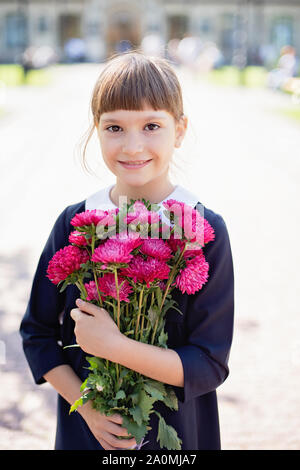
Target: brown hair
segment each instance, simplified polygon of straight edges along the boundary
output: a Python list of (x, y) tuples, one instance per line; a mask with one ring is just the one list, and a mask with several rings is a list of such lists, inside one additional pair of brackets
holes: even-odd
[(120, 109), (131, 110), (142, 110), (145, 103), (149, 104), (153, 109), (158, 110), (164, 109), (174, 116), (175, 121), (178, 121), (183, 114), (183, 103), (181, 87), (175, 72), (168, 60), (160, 57), (151, 57), (138, 50), (134, 50), (120, 54), (113, 55), (106, 63), (97, 80), (93, 90), (90, 104), (93, 117), (93, 122), (85, 143), (82, 160), (85, 168), (87, 168), (85, 157), (86, 147), (97, 125), (98, 126), (101, 114), (106, 112), (113, 111)]

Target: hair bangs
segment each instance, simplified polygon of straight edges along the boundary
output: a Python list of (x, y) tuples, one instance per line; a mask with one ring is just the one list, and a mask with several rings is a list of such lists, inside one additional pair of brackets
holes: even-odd
[[(98, 89), (95, 88), (94, 93), (95, 101), (93, 107), (93, 113), (99, 123), (101, 114), (119, 109), (130, 110), (143, 110), (146, 104), (156, 110), (165, 109), (178, 120), (182, 112), (182, 103), (180, 89), (179, 85), (174, 84), (174, 73), (171, 69), (167, 71), (160, 67), (159, 59), (155, 58), (155, 62), (150, 58), (137, 53), (133, 55), (128, 53), (113, 59), (109, 62), (98, 79)], [(166, 60), (162, 65), (166, 66)]]

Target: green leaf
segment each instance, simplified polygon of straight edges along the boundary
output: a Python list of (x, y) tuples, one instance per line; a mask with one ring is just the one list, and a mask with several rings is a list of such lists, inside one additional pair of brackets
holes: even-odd
[(78, 408), (78, 406), (82, 406), (82, 400), (83, 400), (81, 396), (80, 398), (75, 401), (70, 408), (69, 413), (70, 414)]
[(62, 292), (65, 290), (69, 283), (69, 282), (65, 280), (63, 283), (61, 288), (59, 292), (61, 293)]
[(178, 436), (176, 430), (172, 427), (166, 424), (166, 423), (163, 417), (157, 412), (155, 412), (159, 418), (158, 432), (157, 439), (157, 443), (159, 440), (160, 444), (161, 449), (162, 448), (166, 448), (169, 450), (181, 450), (181, 447), (182, 441)]
[(150, 413), (152, 410), (153, 403), (156, 401), (156, 398), (150, 396), (146, 394), (147, 393), (143, 390), (140, 391), (138, 405), (141, 409), (143, 418), (144, 420), (148, 420)]
[(130, 393), (129, 397), (132, 401), (133, 405), (137, 405), (139, 398), (139, 392), (131, 394)]
[(167, 394), (164, 398), (163, 401), (165, 405), (172, 409), (177, 411), (178, 409), (178, 400), (174, 390), (170, 388), (167, 389)]
[(100, 369), (102, 371), (104, 370), (104, 366), (103, 361), (101, 358), (95, 357), (86, 357), (86, 359), (90, 365), (92, 369)]
[(148, 317), (152, 327), (153, 329), (158, 315), (158, 306), (154, 305), (148, 309)]
[(155, 398), (158, 400), (164, 400), (164, 397), (166, 394), (165, 388), (163, 383), (160, 382), (148, 381), (144, 383), (144, 388), (148, 394), (149, 393), (153, 398)]
[(168, 333), (164, 332), (164, 330), (163, 329), (160, 333), (159, 337), (158, 338), (158, 346), (162, 347), (167, 348), (167, 345)]
[(160, 288), (159, 287), (155, 289), (155, 293), (157, 298), (159, 308), (161, 306), (162, 298), (162, 292)]
[(139, 426), (142, 425), (143, 418), (142, 413), (142, 412), (139, 406), (135, 406), (134, 408), (130, 408), (129, 411), (132, 416), (134, 420)]
[(129, 369), (123, 368), (123, 370), (122, 370), (120, 375), (120, 379), (123, 379), (130, 371)]
[(126, 336), (131, 335), (129, 334), (134, 334), (135, 331), (132, 329), (132, 330), (124, 332), (123, 334)]
[(124, 390), (119, 390), (115, 396), (114, 399), (117, 400), (121, 399), (126, 398), (126, 394), (125, 394)]
[(126, 428), (129, 434), (133, 435), (135, 438), (138, 445), (141, 441), (144, 436), (145, 436), (147, 432), (147, 428), (145, 424), (138, 425), (137, 423), (133, 421), (128, 417), (127, 416), (123, 416), (123, 422), (122, 427)]
[(86, 379), (82, 384), (80, 388), (80, 391), (82, 391), (86, 388), (88, 379)]

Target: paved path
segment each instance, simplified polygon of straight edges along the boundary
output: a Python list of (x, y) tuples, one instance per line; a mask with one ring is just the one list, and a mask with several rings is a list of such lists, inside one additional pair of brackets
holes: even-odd
[[(183, 147), (176, 154), (177, 168), (172, 179), (198, 193), (200, 201), (224, 217), (230, 234), (235, 267), (236, 305), (235, 335), (230, 358), (231, 375), (218, 391), (223, 449), (300, 449), (300, 406), (299, 401), (300, 371), (300, 323), (298, 295), (300, 280), (299, 272), (300, 250), (298, 240), (299, 224), (300, 125), (281, 116), (277, 109), (291, 106), (290, 98), (264, 90), (216, 88), (181, 70), (179, 74), (183, 87), (187, 114), (190, 118), (190, 129)], [(60, 66), (51, 87), (41, 89), (28, 87), (12, 88), (7, 91), (7, 115), (0, 120), (1, 146), (1, 223), (2, 243), (0, 249), (1, 270), (0, 347), (0, 449), (52, 449), (54, 440), (56, 395), (49, 385), (35, 386), (23, 355), (17, 330), (28, 299), (32, 278), (39, 255), (57, 215), (67, 205), (80, 201), (99, 188), (113, 182), (113, 178), (102, 164), (98, 143), (95, 136), (88, 147), (88, 155), (99, 177), (84, 174), (78, 159), (78, 144), (89, 124), (88, 106), (93, 85), (101, 67), (94, 65)]]

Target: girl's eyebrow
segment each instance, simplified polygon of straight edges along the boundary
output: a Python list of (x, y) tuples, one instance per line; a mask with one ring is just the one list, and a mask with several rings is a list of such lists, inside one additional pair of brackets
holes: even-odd
[[(151, 115), (147, 116), (143, 117), (145, 118), (141, 118), (141, 120), (154, 120), (158, 119), (159, 120), (163, 119), (163, 120), (167, 119), (166, 117), (162, 115), (158, 115), (154, 116), (155, 115)], [(108, 118), (104, 119), (101, 119), (103, 123), (104, 122), (113, 122), (111, 123), (120, 122), (123, 120), (119, 119)]]

